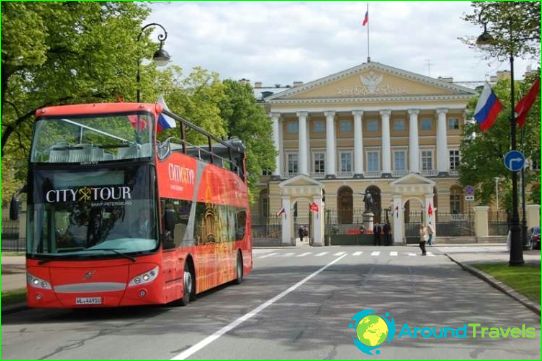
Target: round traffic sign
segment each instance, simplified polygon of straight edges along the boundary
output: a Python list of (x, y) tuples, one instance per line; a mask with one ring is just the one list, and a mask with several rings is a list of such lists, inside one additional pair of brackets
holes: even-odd
[(465, 194), (468, 195), (474, 195), (474, 187), (470, 185), (467, 185), (465, 188)]
[(507, 152), (504, 157), (504, 164), (507, 169), (511, 171), (516, 172), (522, 169), (525, 163), (525, 159), (524, 154), (520, 152), (515, 150), (510, 150), (512, 151)]

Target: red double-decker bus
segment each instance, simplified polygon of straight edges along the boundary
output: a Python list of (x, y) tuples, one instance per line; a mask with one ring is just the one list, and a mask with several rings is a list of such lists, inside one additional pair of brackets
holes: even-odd
[[(218, 140), (200, 128), (163, 108), (160, 104), (116, 103), (112, 104), (88, 104), (50, 107), (37, 110), (26, 190), (28, 194), (27, 225), (27, 300), (30, 307), (56, 308), (105, 307), (170, 303), (185, 305), (199, 293), (227, 282), (240, 282), (252, 270), (252, 252), (244, 148), (239, 140)], [(163, 118), (179, 125), (178, 137), (158, 141), (156, 137)], [(186, 139), (202, 140), (205, 146), (192, 146)]]

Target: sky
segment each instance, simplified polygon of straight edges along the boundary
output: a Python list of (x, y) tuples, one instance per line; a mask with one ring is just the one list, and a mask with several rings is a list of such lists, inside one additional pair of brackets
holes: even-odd
[[(148, 4), (152, 11), (147, 21), (161, 23), (169, 33), (164, 48), (171, 54), (172, 63), (183, 67), (185, 74), (196, 65), (219, 73), (222, 79), (262, 81), (264, 85), (291, 84), (295, 81), (309, 82), (363, 63), (367, 61), (367, 27), (361, 24), (366, 11), (367, 2), (266, 2), (251, 1), (247, 2), (157, 2)], [(369, 33), (370, 57), (372, 61), (431, 77), (453, 77), (455, 81), (481, 81), (501, 70), (510, 70), (509, 62), (485, 58), (481, 51), (471, 48), (458, 39), (466, 37), (476, 38), (483, 29), (461, 19), (464, 15), (472, 12), (469, 1), (441, 2), (387, 2), (370, 1), (369, 6)], [(515, 77), (521, 78), (529, 65), (536, 69), (537, 60), (515, 59)], [(151, 36), (156, 40), (157, 31)]]

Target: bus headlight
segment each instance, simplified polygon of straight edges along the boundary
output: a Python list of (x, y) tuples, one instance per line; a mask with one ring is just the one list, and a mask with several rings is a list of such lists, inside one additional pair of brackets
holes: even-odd
[(157, 278), (159, 272), (159, 268), (157, 265), (156, 267), (146, 272), (135, 277), (130, 281), (128, 285), (129, 287), (142, 285), (145, 284), (149, 283), (153, 281)]
[(31, 286), (35, 288), (51, 290), (52, 288), (50, 283), (29, 273), (27, 273), (27, 283)]

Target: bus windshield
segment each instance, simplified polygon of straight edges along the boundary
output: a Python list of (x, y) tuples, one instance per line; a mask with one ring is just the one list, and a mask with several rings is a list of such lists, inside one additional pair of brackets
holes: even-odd
[(103, 256), (105, 252), (128, 253), (152, 251), (158, 247), (151, 176), (148, 165), (126, 167), (104, 168), (90, 170), (69, 170), (34, 169), (33, 174), (34, 189), (32, 196), (33, 203), (29, 203), (28, 218), (27, 252), (34, 255), (59, 256)]
[(91, 116), (40, 118), (36, 124), (31, 156), (31, 162), (40, 163), (95, 163), (105, 161), (111, 161), (127, 159), (145, 158), (152, 156), (152, 131), (153, 117), (147, 113), (134, 113), (132, 114), (119, 114)]

